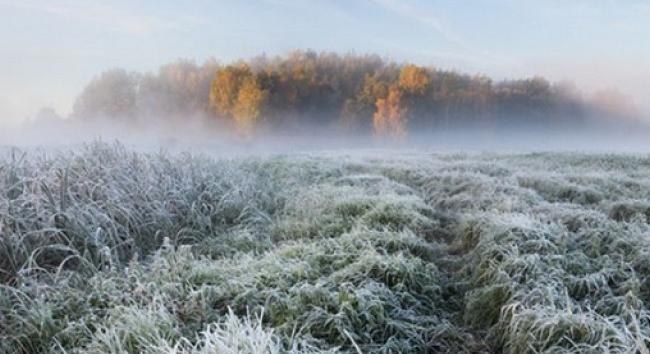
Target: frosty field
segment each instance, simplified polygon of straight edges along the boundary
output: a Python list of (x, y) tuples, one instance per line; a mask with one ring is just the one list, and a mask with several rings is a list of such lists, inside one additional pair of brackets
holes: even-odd
[(376, 151), (300, 154), (262, 157), (219, 158), (202, 155), (136, 152), (117, 144), (94, 143), (85, 147), (59, 150), (0, 151), (0, 353), (371, 353), (500, 352), (509, 353), (564, 352), (650, 352), (650, 156), (561, 153), (503, 154), (449, 154)]

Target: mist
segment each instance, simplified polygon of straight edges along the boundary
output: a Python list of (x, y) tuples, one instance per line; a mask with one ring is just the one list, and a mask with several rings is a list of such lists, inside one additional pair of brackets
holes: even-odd
[(650, 138), (650, 5), (642, 1), (520, 1), (328, 0), (196, 1), (0, 0), (0, 311), (0, 353), (146, 353), (150, 354), (261, 353), (319, 354), (324, 353), (650, 353)]
[(0, 147), (17, 147), (23, 149), (57, 148), (66, 149), (97, 141), (118, 142), (136, 150), (145, 151), (196, 152), (217, 156), (268, 155), (336, 151), (348, 153), (356, 151), (405, 151), (432, 153), (479, 153), (488, 152), (496, 153), (563, 152), (630, 153), (649, 153), (650, 149), (647, 138), (650, 133), (650, 127), (642, 123), (619, 125), (609, 123), (583, 128), (524, 126), (497, 129), (472, 126), (443, 129), (433, 132), (411, 132), (405, 137), (398, 139), (379, 138), (370, 134), (358, 134), (320, 127), (303, 127), (299, 130), (281, 132), (269, 130), (257, 132), (253, 137), (241, 137), (229, 127), (197, 119), (182, 124), (170, 122), (154, 125), (147, 121), (136, 124), (117, 123), (113, 121), (99, 121), (81, 122), (68, 119), (48, 122), (39, 121), (3, 129), (0, 133)]
[(375, 55), (340, 54), (325, 52), (295, 51), (275, 57), (260, 56), (224, 64), (212, 58), (201, 64), (185, 59), (174, 61), (153, 72), (132, 72), (121, 69), (110, 69), (94, 77), (78, 95), (71, 114), (64, 117), (51, 108), (44, 107), (30, 120), (12, 127), (7, 125), (0, 133), (0, 145), (30, 147), (43, 146), (72, 146), (96, 140), (117, 141), (143, 149), (197, 150), (215, 153), (263, 154), (308, 151), (366, 149), (410, 149), (432, 151), (579, 151), (646, 152), (650, 147), (645, 138), (650, 130), (645, 114), (631, 98), (614, 89), (593, 92), (568, 81), (552, 82), (540, 77), (497, 81), (486, 76), (392, 61)]

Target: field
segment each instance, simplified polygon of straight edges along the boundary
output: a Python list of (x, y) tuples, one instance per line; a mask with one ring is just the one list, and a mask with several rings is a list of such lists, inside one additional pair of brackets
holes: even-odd
[(82, 148), (63, 150), (4, 150), (0, 157), (0, 353), (367, 353), (502, 352), (506, 353), (567, 352), (650, 352), (650, 156), (559, 153), (511, 154), (432, 154), (392, 151), (299, 154), (263, 157), (216, 158), (204, 155), (136, 152), (118, 144), (93, 143)]

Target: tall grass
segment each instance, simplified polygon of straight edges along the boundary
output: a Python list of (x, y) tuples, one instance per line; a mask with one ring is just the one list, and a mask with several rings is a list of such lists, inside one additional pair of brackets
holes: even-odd
[(650, 161), (643, 156), (558, 154), (508, 155), (390, 155), (380, 158), (372, 153), (341, 155), (300, 155), (226, 160), (194, 155), (134, 152), (118, 144), (93, 143), (82, 148), (57, 151), (7, 151), (0, 159), (0, 353), (269, 353), (528, 352), (647, 352), (650, 344), (650, 212)]

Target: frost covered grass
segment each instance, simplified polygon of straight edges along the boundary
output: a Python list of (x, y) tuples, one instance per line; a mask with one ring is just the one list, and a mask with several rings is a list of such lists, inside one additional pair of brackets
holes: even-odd
[(118, 144), (95, 143), (79, 149), (54, 152), (8, 150), (0, 155), (0, 353), (242, 353), (553, 352), (650, 352), (650, 158), (636, 155), (531, 154), (523, 155), (443, 155), (394, 153), (383, 156), (374, 153), (294, 155), (260, 158), (216, 159), (205, 156), (134, 152)]

